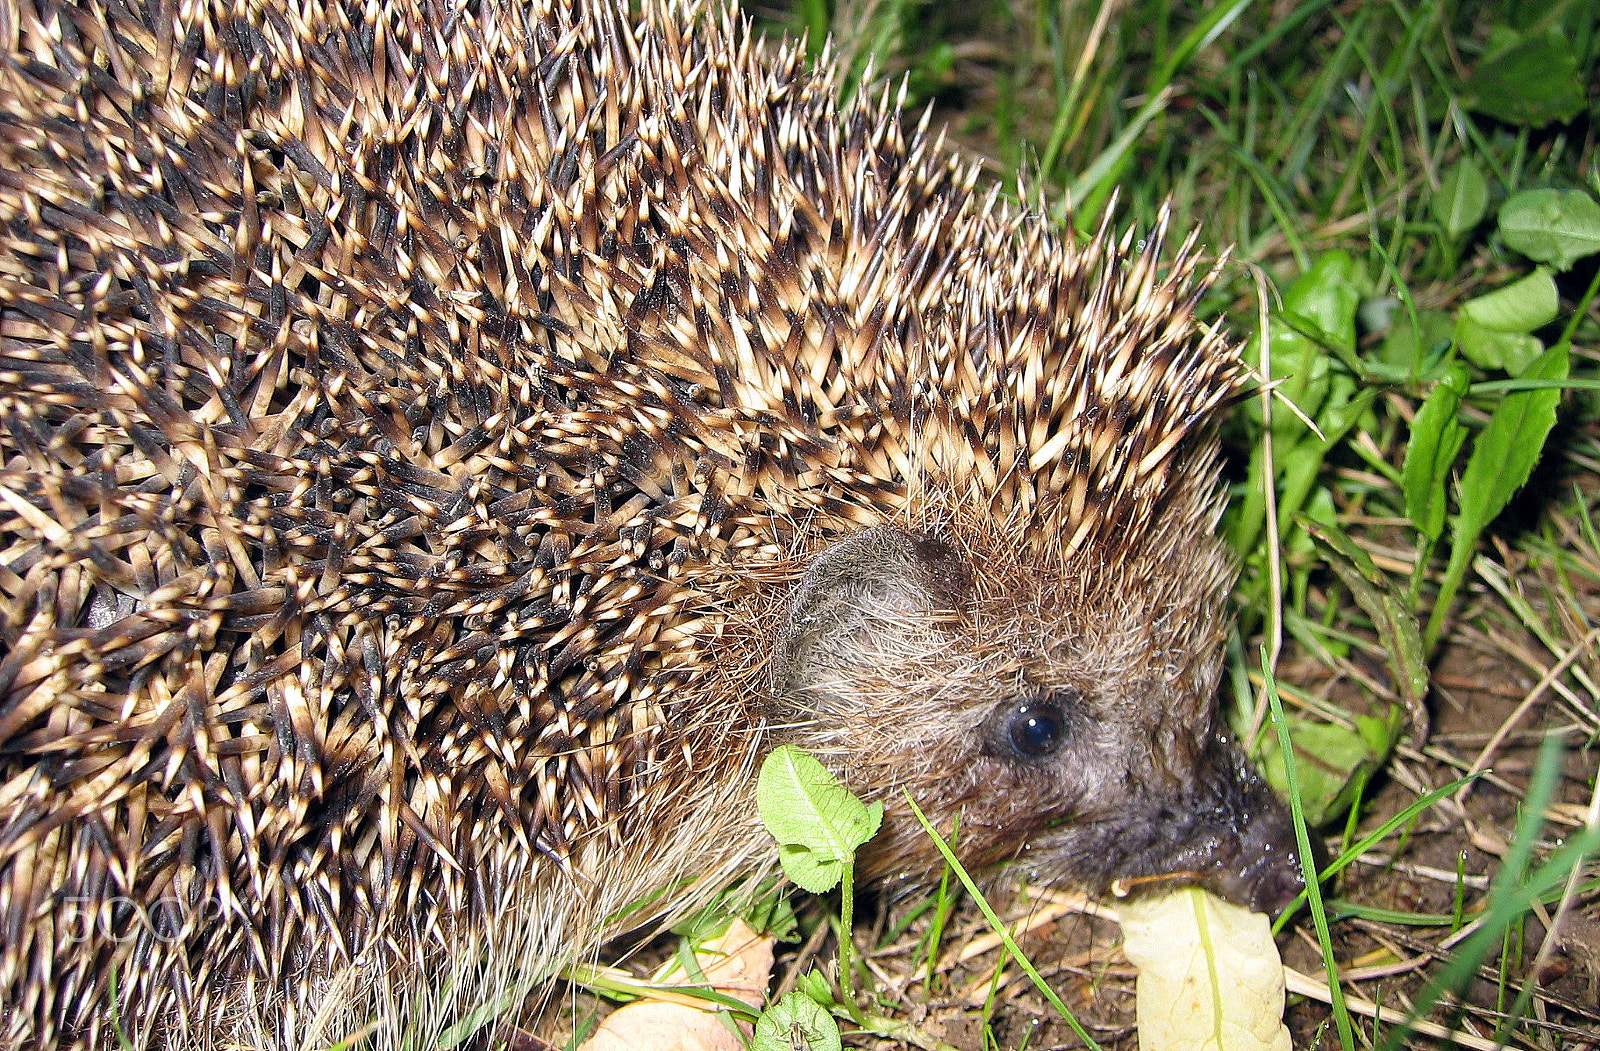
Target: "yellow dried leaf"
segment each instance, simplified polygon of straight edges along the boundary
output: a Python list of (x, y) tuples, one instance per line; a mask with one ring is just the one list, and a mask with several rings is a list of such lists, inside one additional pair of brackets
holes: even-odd
[(1136, 1011), (1140, 1051), (1291, 1051), (1291, 1041), (1282, 1021), (1284, 1006), (1284, 972), (1267, 917), (1231, 904), (1195, 887), (1173, 893), (1120, 903), (1125, 956), (1139, 968)]

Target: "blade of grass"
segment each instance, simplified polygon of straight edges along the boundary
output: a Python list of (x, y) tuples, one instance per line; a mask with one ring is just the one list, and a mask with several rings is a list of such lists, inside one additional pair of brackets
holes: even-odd
[(984, 914), (992, 929), (1002, 940), (1012, 958), (1091, 1051), (1101, 1051), (1100, 1046), (1086, 1031), (1017, 945), (1009, 930), (990, 905), (944, 839), (934, 828), (910, 794), (906, 792), (904, 798), (916, 819), (968, 893)]
[(1243, 14), (1254, 0), (1231, 0), (1208, 12), (1184, 37), (1153, 74), (1146, 88), (1146, 100), (1130, 123), (1069, 187), (1067, 201), (1072, 205), (1080, 232), (1086, 235), (1091, 233), (1106, 202), (1128, 168), (1131, 146), (1145, 126), (1166, 107), (1173, 94), (1173, 82), (1179, 72), (1199, 50), (1218, 38)]
[[(1425, 810), (1457, 790), (1480, 777), (1482, 773), (1474, 773), (1427, 793), (1390, 818), (1323, 868), (1318, 875), (1318, 883), (1326, 882), (1361, 857), (1395, 830), (1408, 822)], [(1274, 924), (1274, 933), (1281, 931), (1301, 905), (1307, 900), (1308, 892), (1304, 890), (1283, 911)]]
[(1339, 970), (1334, 954), (1320, 887), (1316, 878), (1317, 866), (1300, 799), (1299, 777), (1287, 721), (1267, 653), (1263, 647), (1261, 662), (1272, 722), (1277, 733), (1289, 789), (1288, 796), (1303, 872), (1313, 875), (1306, 880), (1306, 895), (1322, 952), (1336, 1025), (1344, 1051), (1356, 1051), (1351, 1021), (1338, 978)]

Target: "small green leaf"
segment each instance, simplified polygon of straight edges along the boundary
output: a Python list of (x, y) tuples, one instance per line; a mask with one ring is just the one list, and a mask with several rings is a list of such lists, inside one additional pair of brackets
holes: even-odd
[(1454, 318), (1441, 311), (1424, 309), (1417, 311), (1414, 319), (1408, 312), (1400, 313), (1379, 348), (1378, 357), (1382, 363), (1412, 374), (1453, 339)]
[[(1347, 252), (1335, 250), (1323, 253), (1284, 290), (1282, 308), (1269, 319), (1272, 378), (1280, 383), (1278, 394), (1298, 407), (1308, 418), (1317, 419), (1329, 394), (1335, 357), (1342, 358), (1354, 369), (1360, 369), (1356, 353), (1356, 316), (1362, 297), (1359, 269)], [(1274, 431), (1281, 437), (1296, 437), (1305, 428), (1294, 413), (1285, 409), (1274, 412)], [(1253, 362), (1259, 359), (1259, 335), (1256, 345), (1247, 352)], [(1245, 410), (1254, 414), (1259, 410), (1251, 406)]]
[(1531, 332), (1555, 319), (1559, 309), (1558, 294), (1555, 283), (1549, 271), (1541, 267), (1526, 277), (1494, 291), (1470, 300), (1462, 306), (1461, 311), (1486, 327), (1501, 332)]
[(838, 998), (828, 980), (819, 970), (809, 970), (800, 976), (796, 983), (796, 991), (826, 1009), (830, 1009), (839, 1006)]
[(1468, 158), (1462, 157), (1441, 176), (1439, 190), (1429, 201), (1430, 212), (1450, 236), (1457, 237), (1471, 230), (1481, 222), (1486, 212), (1489, 194), (1488, 183), (1480, 168)]
[(800, 990), (792, 990), (763, 1012), (756, 1022), (750, 1047), (755, 1051), (840, 1051), (842, 1044), (837, 1022), (820, 1005)]
[(1500, 332), (1486, 327), (1464, 314), (1458, 316), (1454, 334), (1456, 344), (1462, 355), (1482, 369), (1499, 369), (1518, 377), (1543, 351), (1545, 345), (1535, 337), (1521, 333)]
[(872, 838), (882, 822), (883, 804), (864, 805), (842, 785), (813, 756), (791, 745), (782, 745), (765, 758), (758, 778), (757, 799), (759, 816), (779, 844), (780, 860), (787, 876), (802, 888), (813, 893), (824, 893), (839, 883), (846, 863), (853, 858), (855, 850)]
[(1430, 393), (1413, 419), (1402, 470), (1402, 482), (1407, 514), (1417, 529), (1431, 542), (1438, 539), (1446, 522), (1449, 474), (1468, 431), (1457, 419), (1459, 401), (1468, 388), (1469, 377), (1464, 367), (1455, 364)]
[(1356, 715), (1357, 732), (1372, 754), (1384, 756), (1398, 743), (1399, 709), (1392, 705), (1384, 717), (1368, 714)]
[(1486, 369), (1502, 369), (1518, 377), (1543, 351), (1543, 344), (1528, 334), (1553, 320), (1559, 312), (1559, 295), (1551, 272), (1540, 266), (1531, 274), (1511, 284), (1468, 301), (1459, 310), (1454, 336), (1462, 353), (1475, 364)]
[[(1353, 542), (1334, 523), (1307, 521), (1308, 533), (1324, 546), (1323, 558), (1350, 590), (1357, 603), (1373, 623), (1386, 654), (1394, 683), (1412, 715), (1420, 721), (1426, 715), (1422, 706), (1429, 683), (1429, 674), (1417, 623), (1410, 606), (1397, 591), (1392, 578), (1377, 568), (1366, 551)], [(1368, 741), (1373, 750), (1386, 755), (1393, 742), (1380, 747)]]
[(1518, 193), (1503, 204), (1499, 214), (1499, 226), (1506, 245), (1538, 262), (1546, 263), (1561, 271), (1567, 271), (1579, 259), (1600, 251), (1600, 204), (1586, 192), (1579, 190), (1538, 189)]
[(1554, 122), (1570, 121), (1585, 109), (1586, 100), (1577, 57), (1566, 37), (1555, 31), (1523, 37), (1499, 27), (1491, 39), (1500, 42), (1481, 61), (1462, 87), (1466, 107), (1507, 123), (1538, 128)]
[(773, 893), (761, 895), (741, 912), (741, 916), (751, 928), (761, 934), (770, 936), (781, 942), (793, 942), (799, 939), (799, 924), (790, 895), (777, 892), (781, 885), (774, 881)]
[(1282, 314), (1296, 330), (1312, 338), (1324, 347), (1353, 359), (1356, 345), (1355, 319), (1362, 297), (1360, 268), (1349, 254), (1340, 250), (1332, 250), (1317, 257), (1310, 269), (1295, 279), (1284, 292)]

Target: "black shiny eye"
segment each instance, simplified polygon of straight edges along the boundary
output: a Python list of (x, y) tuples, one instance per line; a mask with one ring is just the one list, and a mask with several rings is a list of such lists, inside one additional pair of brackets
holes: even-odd
[(997, 759), (1028, 763), (1036, 762), (1061, 751), (1076, 731), (1076, 725), (1081, 719), (1081, 703), (1076, 692), (1069, 689), (1014, 696), (996, 705), (985, 720), (982, 731), (982, 751)]
[(1007, 739), (1017, 754), (1030, 758), (1038, 758), (1053, 753), (1062, 741), (1064, 729), (1061, 713), (1056, 705), (1044, 699), (1030, 699), (1016, 705), (1009, 717), (1006, 729)]
[(1080, 694), (1069, 688), (1063, 687), (1048, 691), (1014, 696), (994, 706), (985, 720), (982, 729), (982, 751), (993, 758), (1028, 764), (1037, 762), (1062, 751), (1072, 737), (1080, 735), (1085, 715)]

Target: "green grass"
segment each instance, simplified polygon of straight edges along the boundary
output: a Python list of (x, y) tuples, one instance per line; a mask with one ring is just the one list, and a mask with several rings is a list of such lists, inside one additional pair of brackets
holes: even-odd
[[(1591, 3), (1177, 3), (865, 2), (758, 11), (776, 29), (834, 33), (851, 92), (906, 80), (911, 110), (931, 106), (1006, 193), (1088, 230), (1115, 198), (1119, 223), (1150, 226), (1163, 205), (1233, 260), (1203, 306), (1233, 328), (1276, 391), (1242, 406), (1226, 429), (1235, 492), (1224, 528), (1240, 559), (1232, 697), (1241, 729), (1263, 728), (1267, 691), (1254, 656), (1266, 645), (1287, 707), (1300, 771), (1333, 767), (1308, 811), (1333, 838), (1390, 858), (1387, 870), (1341, 858), (1324, 889), (1329, 925), (1310, 939), (1343, 969), (1402, 945), (1423, 961), (1353, 992), (1382, 1006), (1382, 1019), (1340, 1019), (1337, 1033), (1318, 1004), (1297, 1008), (1296, 1031), (1326, 1047), (1408, 1046), (1410, 1013), (1454, 1029), (1473, 1017), (1515, 1046), (1554, 1047), (1600, 1030), (1595, 1008), (1535, 981), (1534, 961), (1555, 956), (1551, 914), (1594, 903), (1595, 742), (1599, 735), (1600, 544), (1595, 539), (1600, 253), (1599, 18)], [(1457, 866), (1419, 861), (1423, 846), (1488, 879), (1487, 891), (1441, 877)], [(1318, 753), (1327, 741), (1362, 742), (1362, 762)], [(1537, 743), (1553, 727), (1561, 729), (1567, 759)], [(1451, 914), (1469, 924), (1465, 939), (1452, 940)], [(875, 83), (857, 85), (870, 55)]]

